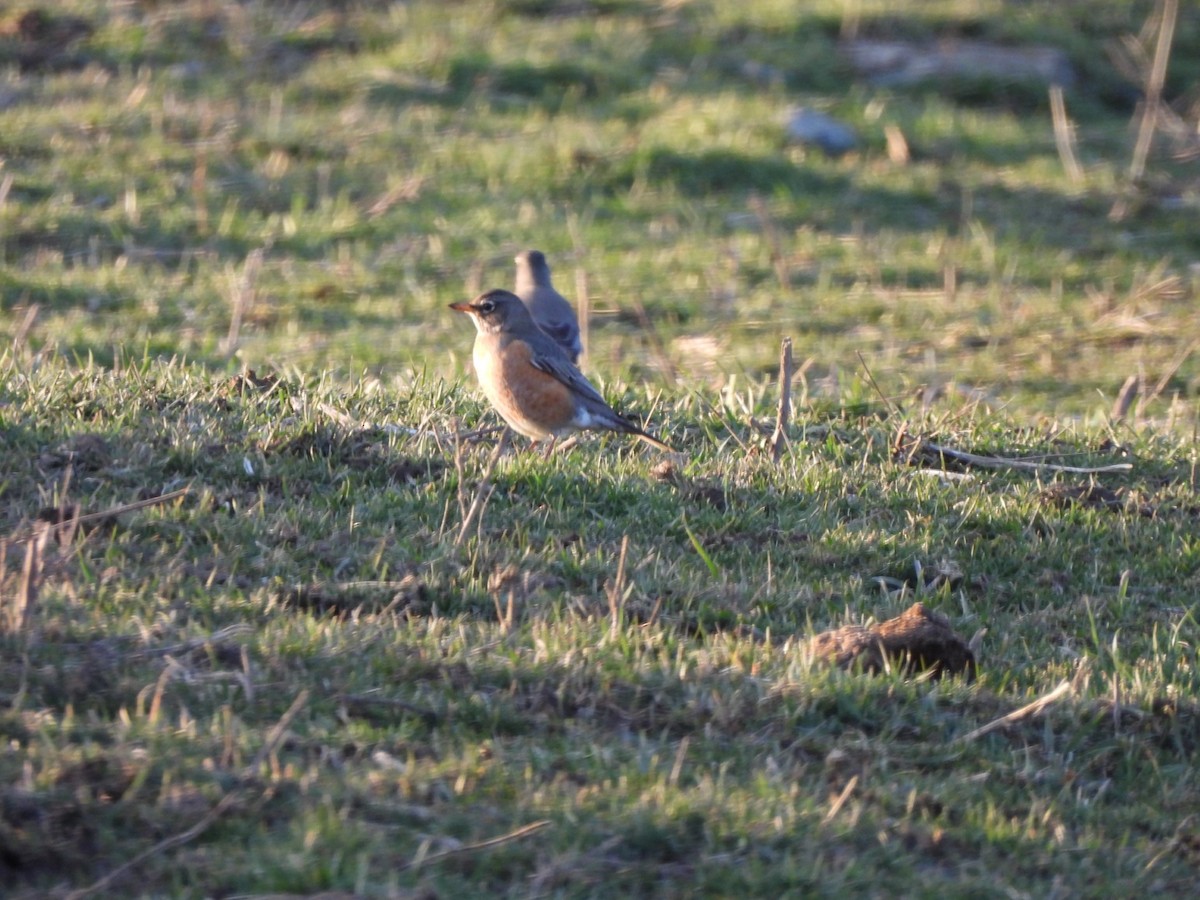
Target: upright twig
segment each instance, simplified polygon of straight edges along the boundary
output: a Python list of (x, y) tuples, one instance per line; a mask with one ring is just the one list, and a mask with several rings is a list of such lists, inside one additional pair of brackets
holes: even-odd
[[(35, 526), (34, 536), (27, 544), (23, 568), (15, 596), (7, 603), (3, 620), (4, 630), (11, 634), (31, 633), (37, 612), (39, 594), (44, 572), (44, 554), (54, 527), (51, 523), (38, 521)], [(7, 540), (4, 555), (7, 556)]]
[(501, 634), (507, 635), (511, 632), (515, 618), (515, 590), (510, 587), (507, 591), (507, 607), (502, 606), (500, 600), (500, 592), (496, 591), (492, 594)]
[(12, 341), (12, 347), (15, 354), (19, 354), (24, 349), (29, 335), (40, 309), (39, 304), (33, 303), (28, 306), (14, 334)]
[(457, 479), (456, 492), (456, 498), (459, 508), (459, 515), (460, 521), (465, 521), (469, 506), (467, 501), (464, 462), (464, 439), (456, 421), (454, 437), (454, 453), (453, 460)]
[(885, 395), (873, 376), (871, 371), (860, 351), (855, 351), (868, 382), (884, 404), (885, 404), (893, 415), (903, 417), (905, 411), (897, 405), (892, 399)]
[(899, 166), (907, 165), (911, 160), (911, 152), (907, 141), (901, 129), (896, 124), (889, 124), (884, 127), (887, 154), (892, 163)]
[(240, 336), (240, 330), (245, 314), (253, 305), (256, 295), (256, 284), (263, 260), (263, 249), (256, 249), (247, 255), (240, 276), (235, 276), (231, 269), (227, 274), (230, 286), (231, 317), (229, 329), (222, 348), (226, 354), (231, 354), (236, 350)]
[(616, 637), (623, 615), (626, 590), (626, 563), (629, 539), (628, 534), (624, 534), (622, 540), (616, 575), (613, 581), (606, 583), (606, 592), (610, 609), (610, 637)]
[(1068, 179), (1073, 186), (1077, 186), (1082, 182), (1083, 176), (1081, 168), (1075, 155), (1073, 126), (1067, 116), (1062, 87), (1057, 84), (1050, 86), (1049, 93), (1053, 130), (1057, 149)]
[(1162, 393), (1183, 364), (1195, 351), (1200, 345), (1200, 338), (1189, 343), (1180, 353), (1160, 378), (1151, 390), (1138, 399), (1137, 417), (1140, 419), (1145, 406), (1157, 399)]
[(455, 541), (455, 547), (462, 546), (477, 517), (481, 515), (492, 492), (491, 478), (497, 463), (508, 441), (509, 430), (506, 429), (502, 435), (488, 461), (482, 478), (477, 488), (472, 501), (463, 518), (459, 533)]
[(1123, 421), (1140, 392), (1141, 379), (1140, 375), (1129, 375), (1126, 379), (1119, 391), (1109, 417), (1115, 422)]
[(1145, 87), (1145, 96), (1136, 144), (1129, 171), (1130, 181), (1137, 181), (1142, 177), (1158, 120), (1165, 78), (1177, 16), (1178, 0), (1162, 0), (1159, 12), (1159, 28), (1153, 61)]
[(778, 464), (787, 440), (787, 430), (791, 414), (791, 387), (793, 372), (792, 339), (786, 336), (782, 341), (780, 363), (780, 394), (775, 429), (772, 439), (772, 457), (774, 462)]
[(286, 731), (307, 702), (310, 692), (306, 689), (302, 689), (297, 695), (289, 707), (267, 734), (263, 745), (249, 765), (242, 772), (242, 778), (253, 778), (262, 764), (272, 755), (285, 735)]
[[(1154, 57), (1144, 83), (1144, 95), (1136, 142), (1129, 169), (1129, 181), (1135, 185), (1143, 177), (1155, 130), (1158, 125), (1162, 104), (1162, 93), (1178, 11), (1178, 0), (1161, 0), (1158, 9), (1158, 32)], [(1128, 210), (1128, 197), (1122, 196), (1117, 199), (1109, 213), (1110, 220), (1117, 221), (1123, 219)]]

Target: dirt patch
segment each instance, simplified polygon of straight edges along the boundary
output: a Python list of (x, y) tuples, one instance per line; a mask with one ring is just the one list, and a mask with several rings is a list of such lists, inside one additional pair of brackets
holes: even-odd
[(432, 609), (432, 596), (427, 584), (415, 575), (409, 574), (397, 582), (368, 582), (340, 584), (319, 583), (294, 587), (282, 595), (278, 602), (286, 608), (321, 616), (329, 616), (341, 619), (353, 615), (382, 615), (391, 613), (410, 616), (426, 616)]
[(88, 56), (78, 50), (78, 45), (92, 35), (95, 27), (87, 20), (77, 16), (54, 14), (43, 8), (34, 7), (0, 20), (0, 54), (15, 61), (22, 70), (28, 72), (51, 72), (83, 68), (89, 61)]
[(93, 473), (103, 469), (112, 463), (114, 456), (112, 446), (106, 438), (97, 434), (84, 433), (74, 436), (53, 450), (43, 452), (39, 457), (38, 462), (44, 469), (51, 470), (63, 468), (70, 465), (79, 473)]
[(900, 616), (871, 627), (851, 625), (819, 634), (812, 639), (810, 646), (815, 657), (848, 669), (858, 665), (871, 674), (882, 671), (890, 664), (898, 664), (909, 674), (931, 670), (935, 678), (947, 674), (965, 674), (969, 679), (974, 677), (976, 665), (974, 655), (964, 639), (955, 633), (945, 618), (925, 608), (922, 603), (915, 603)]
[(1129, 512), (1146, 517), (1153, 517), (1157, 511), (1153, 505), (1135, 502), (1122, 491), (1109, 489), (1095, 483), (1082, 485), (1054, 484), (1039, 493), (1038, 498), (1044, 504), (1063, 509), (1082, 506), (1116, 512)]

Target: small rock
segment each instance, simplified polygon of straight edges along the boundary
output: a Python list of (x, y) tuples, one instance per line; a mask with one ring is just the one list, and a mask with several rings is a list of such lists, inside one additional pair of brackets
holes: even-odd
[(810, 146), (815, 146), (829, 156), (838, 157), (856, 148), (858, 141), (857, 133), (851, 126), (819, 111), (804, 107), (798, 107), (790, 112), (786, 126), (787, 135), (792, 141)]

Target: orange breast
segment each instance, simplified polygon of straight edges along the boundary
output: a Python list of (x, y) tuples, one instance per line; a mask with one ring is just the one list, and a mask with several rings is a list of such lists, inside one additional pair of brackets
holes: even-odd
[(576, 402), (572, 391), (563, 382), (532, 366), (530, 346), (522, 340), (511, 340), (506, 343), (485, 340), (489, 336), (479, 335), (474, 348), (474, 363), (481, 386), (494, 407), (512, 428), (531, 439), (538, 440), (572, 430), (576, 416)]

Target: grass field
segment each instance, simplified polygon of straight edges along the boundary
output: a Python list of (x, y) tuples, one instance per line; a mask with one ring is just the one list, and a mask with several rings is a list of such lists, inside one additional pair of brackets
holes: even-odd
[[(1114, 60), (1148, 70), (1158, 31), (1154, 4), (1118, 2), (496, 0), (492, 2), (66, 2), (0, 9), (0, 873), (5, 896), (1070, 896), (1193, 895), (1200, 872), (1197, 472), (1200, 16), (1180, 11), (1162, 95), (1170, 105), (1141, 174), (1131, 179), (1141, 89)], [(609, 398), (682, 451), (673, 457), (609, 436), (543, 460), (518, 438), (503, 456), (468, 365), (473, 329), (445, 305), (511, 281), (514, 252), (544, 249), (562, 292), (591, 306), (588, 372)], [(886, 89), (855, 75), (839, 48), (850, 36), (1056, 46), (1077, 75), (1064, 96), (1080, 170), (1072, 176), (1056, 144), (1045, 84), (961, 77)], [(893, 617), (918, 600), (944, 617), (978, 652), (976, 679), (832, 669), (812, 658), (815, 632)], [(860, 149), (837, 159), (787, 143), (783, 123), (792, 105), (819, 107), (858, 129)], [(781, 338), (795, 342), (794, 409), (781, 459), (772, 458)], [(1060, 467), (964, 466), (909, 452), (921, 443)], [(910, 159), (888, 152), (888, 130), (904, 135)]]

